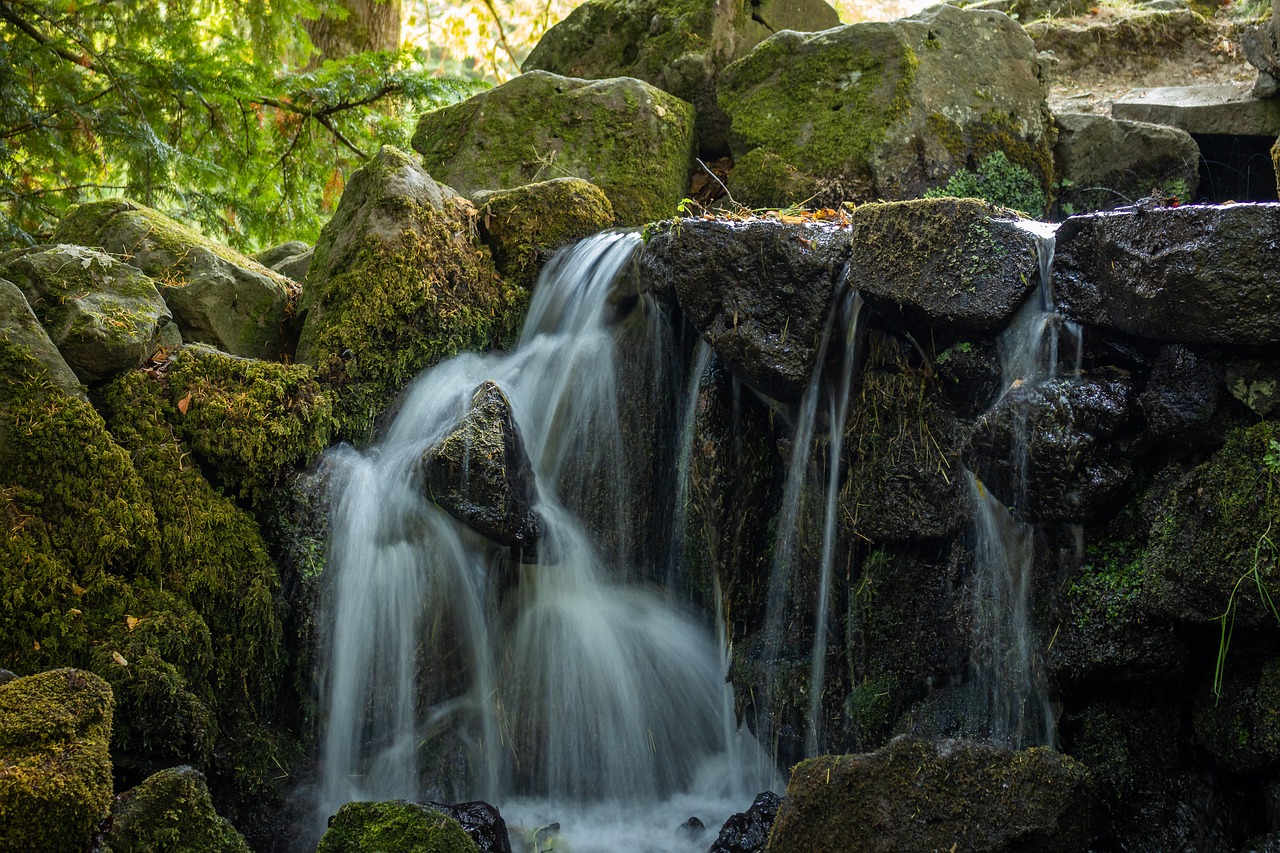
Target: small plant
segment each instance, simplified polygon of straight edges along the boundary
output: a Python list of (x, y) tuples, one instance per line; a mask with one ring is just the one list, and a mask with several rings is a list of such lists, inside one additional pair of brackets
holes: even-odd
[(975, 172), (966, 168), (954, 173), (944, 186), (926, 191), (925, 198), (950, 197), (978, 198), (1017, 210), (1036, 218), (1043, 218), (1047, 201), (1043, 187), (1038, 179), (1026, 168), (1009, 160), (1004, 151), (995, 151), (983, 158)]

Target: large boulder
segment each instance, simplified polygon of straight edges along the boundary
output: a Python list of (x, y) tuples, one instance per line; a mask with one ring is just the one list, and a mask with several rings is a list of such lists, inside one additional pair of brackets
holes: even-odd
[(29, 304), (78, 378), (88, 386), (142, 365), (164, 341), (172, 316), (151, 279), (136, 268), (103, 253), (80, 246), (60, 245), (33, 251), (21, 250), (0, 256), (0, 273), (22, 288)]
[(511, 283), (531, 289), (542, 267), (552, 254), (561, 247), (611, 227), (615, 218), (610, 200), (598, 186), (579, 178), (556, 178), (507, 190), (481, 191), (473, 199), (480, 211), (479, 223), (482, 235), (490, 248), (498, 271)]
[(860, 206), (853, 212), (848, 286), (859, 291), (870, 305), (928, 334), (933, 329), (947, 335), (981, 332), (993, 333), (1003, 329), (1038, 281), (1037, 238), (1032, 232), (1018, 225), (1019, 214), (973, 199), (940, 198)]
[(1275, 299), (1280, 296), (1280, 204), (1232, 204), (1216, 206), (1136, 207), (1110, 213), (1071, 217), (1058, 229), (1053, 284), (1061, 313), (1077, 321), (1163, 342), (1262, 345), (1280, 342), (1280, 313), (1275, 310)]
[(110, 688), (102, 679), (86, 671), (60, 668), (0, 684), (0, 850), (43, 850), (49, 853), (78, 853), (87, 848), (90, 836), (111, 805), (112, 771), (109, 744), (114, 703)]
[(674, 293), (692, 324), (711, 345), (730, 371), (764, 394), (784, 402), (798, 401), (808, 383), (821, 345), (848, 250), (847, 234), (837, 227), (819, 223), (789, 224), (770, 218), (745, 221), (687, 219), (666, 224), (648, 239), (641, 261), (642, 288)]
[(234, 355), (259, 358), (277, 358), (292, 353), (296, 331), (290, 323), (297, 285), (238, 252), (210, 241), (190, 228), (134, 201), (114, 198), (75, 207), (57, 228), (53, 241), (99, 248), (141, 270), (155, 281), (185, 341), (206, 342)]
[(1195, 199), (1199, 181), (1199, 147), (1188, 132), (1169, 126), (1114, 119), (1106, 116), (1082, 113), (1065, 113), (1054, 116), (1059, 131), (1054, 150), (1056, 176), (1059, 182), (1058, 201), (1063, 210), (1079, 213), (1116, 207), (1147, 195), (1156, 188), (1187, 203)]
[(727, 152), (727, 122), (716, 101), (716, 81), (720, 70), (750, 52), (757, 44), (780, 30), (811, 32), (839, 26), (838, 13), (823, 0), (764, 0), (747, 4), (719, 2), (715, 0), (640, 0), (587, 0), (545, 34), (523, 64), (524, 71), (543, 70), (566, 76), (594, 79), (614, 77), (637, 77), (695, 106), (698, 143), (705, 154), (716, 156)]
[(49, 382), (62, 392), (85, 400), (85, 392), (78, 379), (52, 341), (32, 310), (21, 290), (11, 282), (0, 277), (0, 336), (16, 347), (20, 347), (33, 360), (43, 366)]
[(478, 847), (456, 820), (428, 806), (404, 801), (383, 802), (351, 802), (346, 804), (330, 819), (329, 826), (317, 849), (317, 853), (363, 853), (370, 850), (393, 850), (399, 853), (479, 853)]
[(193, 853), (250, 853), (250, 848), (237, 830), (216, 812), (204, 776), (190, 766), (161, 770), (119, 797), (113, 807), (111, 826), (103, 841), (103, 853), (151, 853), (158, 850), (181, 850)]
[(1028, 35), (1005, 14), (938, 6), (893, 23), (860, 23), (813, 34), (779, 32), (721, 74), (719, 104), (731, 120), (730, 145), (736, 162), (728, 186), (736, 202), (752, 206), (785, 206), (812, 198), (816, 203), (913, 198), (995, 151), (1003, 151), (1011, 162), (1030, 171), (1047, 190), (1052, 174), (1052, 122), (1046, 104), (1048, 76)]
[(781, 797), (770, 791), (759, 793), (747, 811), (733, 814), (726, 819), (708, 853), (759, 853), (764, 850), (781, 802)]
[(528, 292), (500, 281), (490, 255), (475, 234), (473, 206), (433, 180), (408, 154), (387, 146), (351, 176), (334, 217), (321, 231), (300, 303), (303, 325), (297, 360), (313, 366), (321, 383), (342, 390), (338, 400), (339, 433), (352, 440), (370, 438), (376, 416), (418, 372), (461, 351), (489, 348), (514, 336)]
[(1072, 759), (1041, 747), (1018, 752), (964, 741), (937, 743), (898, 738), (878, 752), (860, 755), (826, 756), (805, 760), (795, 767), (766, 848), (769, 853), (835, 853), (854, 849), (868, 853), (960, 849), (982, 853), (1027, 851), (1087, 851), (1090, 834), (1087, 770)]
[(507, 397), (494, 381), (486, 381), (474, 393), (469, 408), (456, 427), (439, 442), (423, 452), (421, 462), (428, 498), (468, 526), (494, 541), (515, 548), (536, 549), (541, 524), (532, 508), (536, 497), (532, 467)]
[(565, 176), (580, 177), (597, 185), (608, 196), (620, 224), (635, 226), (671, 215), (685, 194), (693, 152), (693, 108), (686, 102), (640, 80), (625, 78), (590, 81), (534, 71), (459, 103), (424, 114), (419, 120), (412, 144), (423, 156), (427, 171), (467, 196), (481, 190), (510, 189), (540, 180)]

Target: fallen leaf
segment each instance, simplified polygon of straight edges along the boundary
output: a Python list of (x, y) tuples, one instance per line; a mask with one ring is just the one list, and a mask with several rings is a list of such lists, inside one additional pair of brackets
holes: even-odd
[(112, 651), (112, 658), (114, 662), (121, 666), (128, 666), (127, 660), (117, 651)]
[(177, 406), (181, 414), (185, 415), (187, 413), (192, 397), (192, 393), (188, 392), (178, 403)]
[(83, 596), (87, 590), (79, 585), (73, 581), (72, 584), (72, 592), (77, 596)]
[(140, 623), (140, 619), (131, 615), (126, 614), (125, 619), (127, 627), (131, 631)]
[(82, 611), (76, 608), (71, 608), (68, 612), (72, 615), (78, 616), (82, 615)]
[(40, 643), (37, 641), (33, 641), (33, 647), (35, 651), (40, 651), (41, 647)]

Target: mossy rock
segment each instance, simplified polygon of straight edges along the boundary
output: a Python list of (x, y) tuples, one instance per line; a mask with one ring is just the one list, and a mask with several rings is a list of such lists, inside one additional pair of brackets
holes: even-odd
[(1118, 68), (1130, 65), (1146, 68), (1153, 67), (1172, 51), (1197, 42), (1206, 53), (1210, 50), (1216, 30), (1209, 20), (1191, 9), (1160, 10), (1142, 8), (1136, 4), (1129, 7), (1121, 7), (1118, 15), (1103, 18), (1047, 19), (1028, 22), (1025, 28), (1038, 50), (1053, 52), (1059, 63), (1059, 70), (1065, 73), (1081, 69)]
[(178, 406), (178, 432), (223, 486), (256, 503), (265, 498), (266, 491), (281, 482), (286, 475), (317, 457), (328, 445), (335, 429), (337, 401), (332, 391), (322, 388), (310, 366), (237, 358), (208, 347), (197, 345), (184, 348), (167, 369), (169, 400)]
[(172, 318), (153, 282), (139, 270), (104, 253), (73, 245), (61, 245), (35, 250), (21, 250), (0, 255), (0, 274), (17, 284), (70, 367), (82, 382), (92, 385), (140, 365), (153, 354)]
[(1238, 664), (1233, 661), (1224, 674), (1220, 696), (1213, 693), (1207, 682), (1195, 699), (1194, 722), (1197, 739), (1222, 766), (1235, 773), (1251, 773), (1275, 768), (1280, 762), (1280, 656)]
[(113, 806), (111, 827), (103, 841), (103, 853), (155, 853), (159, 851), (182, 851), (186, 853), (249, 853), (250, 849), (244, 839), (228, 821), (216, 813), (204, 776), (191, 767), (177, 767), (156, 772), (139, 785), (119, 797)]
[(508, 282), (528, 289), (532, 288), (543, 265), (555, 251), (566, 245), (611, 227), (615, 219), (611, 203), (602, 190), (590, 182), (577, 178), (557, 178), (507, 190), (478, 192), (473, 199), (480, 210), (479, 222), (482, 236), (492, 252), (496, 268)]
[(404, 801), (354, 802), (345, 804), (330, 821), (329, 828), (320, 842), (317, 853), (363, 853), (374, 850), (401, 853), (479, 853), (479, 848), (456, 820), (428, 807)]
[(234, 355), (261, 358), (278, 358), (292, 353), (297, 333), (292, 318), (298, 285), (246, 256), (206, 238), (190, 228), (154, 210), (127, 199), (108, 199), (74, 207), (56, 230), (54, 241), (98, 248), (143, 271), (155, 281), (185, 340), (208, 343)]
[(860, 755), (819, 757), (803, 761), (794, 768), (765, 853), (835, 853), (855, 849), (860, 851), (949, 850), (954, 846), (978, 853), (1013, 853), (1024, 850), (1087, 851), (1090, 834), (1088, 775), (1082, 764), (1041, 746), (1019, 752), (963, 741), (936, 743), (899, 738), (878, 752)]
[(85, 393), (78, 379), (52, 341), (31, 308), (22, 291), (10, 281), (0, 278), (0, 336), (19, 349), (32, 361), (32, 365), (42, 368), (45, 379), (66, 394), (84, 400)]
[(1048, 80), (1032, 42), (1015, 22), (999, 12), (968, 11), (941, 5), (892, 23), (860, 23), (807, 35), (784, 31), (761, 43), (751, 54), (727, 68), (721, 77), (719, 103), (731, 120), (730, 143), (736, 164), (729, 176), (729, 189), (736, 201), (749, 206), (833, 205), (845, 200), (912, 199), (997, 150), (1033, 174), (1047, 193), (1052, 179), (1052, 121), (1046, 105)]
[(693, 110), (688, 103), (642, 81), (625, 77), (591, 82), (535, 70), (464, 101), (422, 115), (412, 141), (431, 174), (467, 196), (481, 190), (511, 189), (533, 182), (563, 176), (579, 177), (595, 184), (608, 196), (620, 225), (636, 226), (671, 215), (685, 194), (694, 151)]
[(838, 12), (822, 0), (765, 0), (748, 4), (724, 3), (708, 0), (588, 0), (547, 31), (523, 64), (524, 71), (542, 70), (566, 76), (593, 79), (628, 77), (641, 79), (695, 106), (699, 147), (706, 155), (719, 156), (727, 152), (727, 122), (716, 102), (716, 79), (720, 70), (745, 55), (759, 42), (781, 30), (810, 32), (839, 26)]
[(1275, 465), (1280, 428), (1275, 422), (1268, 421), (1232, 430), (1224, 447), (1171, 487), (1153, 524), (1143, 567), (1149, 578), (1155, 611), (1178, 621), (1201, 622), (1227, 617), (1236, 626), (1275, 628), (1278, 620), (1273, 602), (1280, 602), (1280, 551), (1274, 543), (1275, 531), (1280, 529), (1280, 484)]
[(321, 231), (300, 305), (304, 323), (297, 359), (314, 367), (318, 382), (336, 392), (337, 435), (363, 443), (371, 438), (376, 417), (420, 371), (460, 352), (499, 346), (513, 339), (527, 303), (528, 291), (500, 280), (489, 253), (475, 233), (475, 208), (435, 182), (408, 154), (387, 146), (351, 176), (334, 217)]
[(61, 668), (0, 684), (0, 850), (37, 850), (52, 853), (78, 853), (87, 847), (90, 837), (111, 804), (112, 770), (109, 748), (113, 703), (111, 690), (103, 680), (89, 672)]

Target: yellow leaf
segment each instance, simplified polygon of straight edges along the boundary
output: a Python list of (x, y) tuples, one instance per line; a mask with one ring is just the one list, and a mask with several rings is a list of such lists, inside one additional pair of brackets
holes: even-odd
[(79, 585), (73, 581), (72, 584), (72, 592), (77, 596), (83, 596), (87, 590)]
[(35, 651), (40, 651), (41, 647), (40, 643), (37, 641), (33, 641), (33, 647)]
[(188, 392), (178, 403), (177, 406), (181, 414), (185, 415), (187, 412), (192, 399), (192, 393)]
[(78, 616), (82, 615), (82, 611), (76, 608), (72, 608), (68, 611), (70, 615)]
[(128, 666), (128, 661), (117, 651), (112, 651), (112, 658), (115, 663), (121, 666)]
[(127, 627), (131, 631), (140, 623), (140, 619), (131, 615), (126, 614), (125, 619)]

